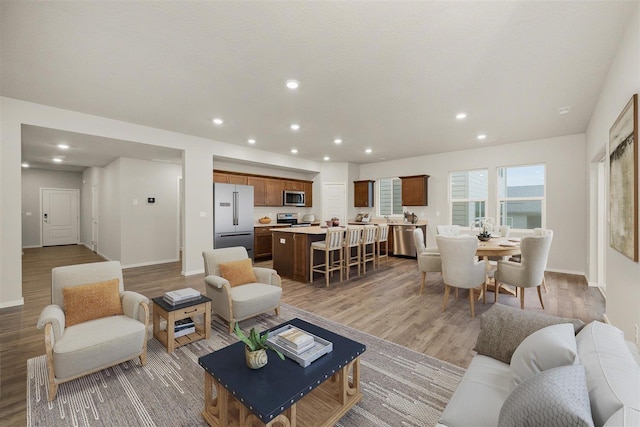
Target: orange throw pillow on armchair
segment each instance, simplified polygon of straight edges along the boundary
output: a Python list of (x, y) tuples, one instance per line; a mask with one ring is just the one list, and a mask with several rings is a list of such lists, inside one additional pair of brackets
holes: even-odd
[(119, 290), (119, 279), (115, 278), (108, 281), (84, 285), (63, 288), (63, 294), (65, 309), (65, 320), (66, 326), (70, 326), (87, 321), (104, 317), (123, 314), (123, 310)]

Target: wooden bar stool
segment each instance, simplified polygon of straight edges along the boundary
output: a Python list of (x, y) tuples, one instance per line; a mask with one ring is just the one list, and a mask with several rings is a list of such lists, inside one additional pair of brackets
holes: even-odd
[[(314, 272), (324, 273), (327, 287), (329, 286), (329, 278), (333, 271), (339, 271), (341, 282), (343, 278), (343, 251), (344, 229), (340, 227), (332, 227), (327, 229), (325, 241), (313, 242), (310, 247), (310, 283), (313, 283), (313, 276)], [(314, 250), (324, 251), (325, 255), (323, 264), (314, 265)], [(336, 250), (339, 256), (339, 261), (334, 262), (333, 255)]]
[[(388, 224), (378, 224), (378, 230), (376, 240), (376, 263), (379, 269), (381, 258), (385, 258), (386, 263), (386, 267), (388, 267), (388, 258), (389, 260), (388, 251), (389, 253), (388, 236), (389, 228)], [(384, 255), (382, 254), (381, 249), (383, 243), (385, 247)]]
[[(344, 241), (344, 260), (346, 275), (346, 279), (349, 280), (350, 276), (350, 269), (353, 265), (358, 267), (358, 276), (361, 276), (361, 252), (362, 250), (361, 243), (363, 228), (364, 227), (358, 226), (356, 227), (347, 227), (345, 240)], [(353, 255), (354, 247), (357, 254)]]
[(363, 234), (361, 242), (362, 254), (361, 252), (363, 272), (366, 276), (366, 264), (371, 261), (374, 271), (375, 269), (375, 256), (377, 229), (379, 228), (375, 225), (365, 225), (363, 230)]

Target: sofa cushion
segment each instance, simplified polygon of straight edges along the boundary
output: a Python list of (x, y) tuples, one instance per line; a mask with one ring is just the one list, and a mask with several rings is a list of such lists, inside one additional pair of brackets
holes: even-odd
[(640, 410), (640, 367), (635, 360), (626, 344), (622, 331), (610, 325), (595, 321), (587, 325), (576, 337), (577, 348), (580, 359), (586, 370), (587, 386), (589, 393), (594, 424), (599, 427), (604, 425), (610, 417), (624, 406), (635, 411)]
[(563, 323), (572, 323), (576, 332), (584, 326), (584, 322), (576, 319), (563, 318), (530, 312), (495, 303), (490, 309), (481, 316), (481, 329), (473, 349), (480, 354), (494, 358), (503, 362), (509, 364), (514, 351), (523, 340), (532, 333), (547, 326)]
[(63, 295), (65, 310), (65, 323), (67, 327), (72, 326), (86, 321), (104, 317), (123, 314), (122, 305), (119, 290), (119, 279), (110, 279), (112, 280), (83, 285), (63, 288)]
[(258, 314), (274, 309), (279, 306), (280, 300), (282, 293), (282, 288), (275, 286), (259, 283), (252, 283), (234, 287), (231, 290), (231, 295), (233, 307), (233, 317), (237, 320), (241, 320), (248, 317), (252, 317)]
[(567, 426), (584, 427), (593, 426), (590, 407), (589, 396), (587, 390), (584, 366), (576, 365), (549, 369), (525, 380), (515, 388), (513, 392), (508, 396), (500, 410), (498, 427), (527, 426), (563, 427)]
[(439, 425), (450, 427), (459, 426), (497, 426), (500, 408), (510, 392), (511, 374), (508, 365), (492, 358), (480, 355), (476, 355), (472, 360), (460, 383), (446, 407), (439, 421)]
[(579, 360), (577, 353), (574, 329), (571, 324), (565, 323), (546, 327), (533, 333), (523, 340), (516, 349), (511, 359), (510, 368), (513, 377), (512, 382), (512, 389), (527, 379), (543, 371), (557, 367), (578, 364)]
[(253, 270), (252, 262), (250, 258), (228, 262), (219, 264), (221, 275), (224, 279), (228, 280), (231, 287), (232, 287), (249, 283), (253, 283), (257, 281), (255, 274)]

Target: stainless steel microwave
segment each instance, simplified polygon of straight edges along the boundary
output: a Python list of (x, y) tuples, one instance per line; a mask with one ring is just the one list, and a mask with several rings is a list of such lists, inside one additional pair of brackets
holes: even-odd
[(283, 190), (283, 206), (300, 206), (305, 207), (305, 191), (297, 191)]

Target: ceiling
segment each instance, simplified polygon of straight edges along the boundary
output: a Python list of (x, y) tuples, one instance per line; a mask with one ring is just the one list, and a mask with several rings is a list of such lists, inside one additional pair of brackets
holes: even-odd
[[(300, 158), (365, 163), (402, 158), (585, 132), (621, 35), (638, 1), (426, 1), (366, 2), (327, 1), (91, 2), (0, 2), (0, 93), (4, 96), (246, 146), (248, 138), (256, 139), (255, 148), (285, 154), (296, 147)], [(49, 162), (43, 148), (61, 134), (57, 131), (27, 127), (23, 140), (23, 160)], [(79, 147), (88, 147), (97, 158), (101, 143), (85, 136), (76, 140)], [(287, 79), (299, 80), (300, 86), (295, 92), (284, 87)], [(570, 114), (559, 115), (557, 108), (571, 106)], [(225, 120), (221, 127), (211, 124), (215, 116)], [(469, 115), (462, 121), (454, 117), (460, 111)], [(297, 132), (288, 128), (293, 122), (302, 126)], [(480, 133), (488, 137), (481, 143), (476, 138)]]

